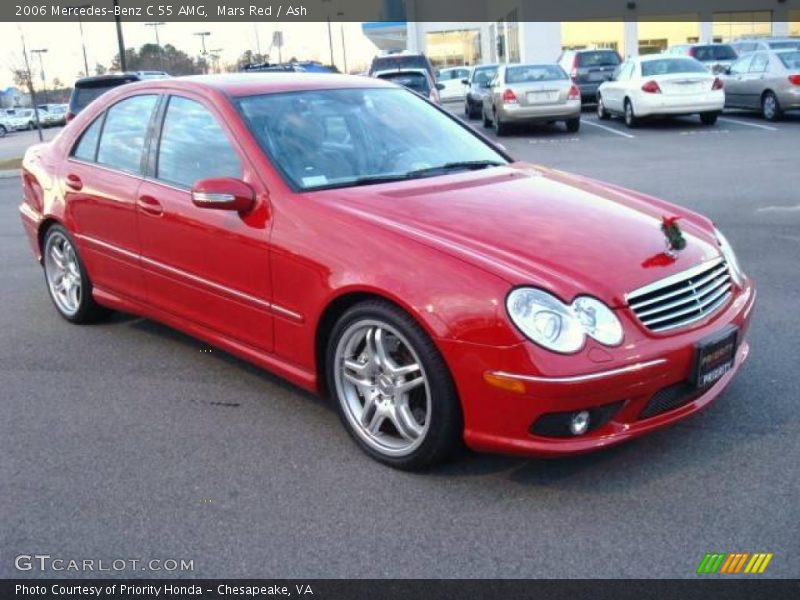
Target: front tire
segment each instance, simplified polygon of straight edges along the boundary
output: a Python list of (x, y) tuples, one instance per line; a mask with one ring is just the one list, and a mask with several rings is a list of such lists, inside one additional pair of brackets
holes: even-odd
[(770, 121), (775, 121), (780, 119), (782, 115), (782, 111), (777, 96), (771, 91), (767, 91), (762, 98), (762, 115), (765, 120)]
[(364, 451), (376, 460), (392, 467), (407, 470), (421, 469), (445, 460), (459, 447), (463, 428), (459, 400), (448, 368), (431, 339), (412, 317), (394, 305), (381, 300), (369, 300), (353, 306), (341, 316), (334, 327), (328, 342), (326, 354), (326, 370), (327, 384), (345, 428)]
[(707, 113), (700, 113), (700, 119), (702, 124), (708, 126), (714, 125), (717, 121), (719, 113), (715, 112), (709, 112)]
[(72, 323), (81, 324), (96, 321), (108, 315), (110, 311), (96, 303), (92, 296), (92, 285), (83, 262), (73, 241), (67, 231), (61, 225), (53, 225), (47, 231), (44, 238), (42, 255), (45, 279), (51, 299), (61, 316)]

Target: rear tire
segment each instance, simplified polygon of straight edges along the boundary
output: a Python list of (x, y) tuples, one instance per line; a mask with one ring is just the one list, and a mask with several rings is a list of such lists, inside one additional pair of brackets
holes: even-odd
[(602, 96), (598, 94), (597, 99), (597, 115), (599, 120), (607, 120), (610, 118), (610, 114), (606, 110), (602, 98)]
[(487, 116), (484, 109), (483, 111), (482, 109), (482, 117), (483, 127), (488, 128), (492, 127), (492, 122)]
[(502, 122), (498, 115), (495, 112), (494, 117), (494, 125), (495, 133), (498, 137), (502, 137), (507, 135), (508, 130), (508, 126)]
[(567, 131), (571, 133), (575, 133), (579, 131), (581, 122), (580, 118), (575, 118), (573, 119), (569, 119), (565, 121)]
[(770, 121), (774, 121), (779, 120), (782, 116), (782, 110), (777, 97), (772, 91), (768, 91), (763, 95), (761, 104), (762, 108), (762, 115), (765, 120)]
[[(406, 470), (422, 469), (445, 460), (461, 447), (463, 423), (459, 399), (447, 365), (429, 336), (409, 314), (391, 303), (376, 299), (355, 304), (339, 318), (331, 333), (326, 350), (326, 376), (328, 386), (344, 426), (363, 451), (376, 460), (391, 467)], [(398, 391), (398, 387), (410, 382), (415, 384), (411, 389)]]
[(60, 225), (53, 225), (46, 232), (42, 247), (42, 261), (46, 283), (52, 301), (61, 316), (72, 323), (79, 324), (94, 322), (108, 316), (111, 311), (95, 302), (92, 293), (92, 285), (85, 266), (71, 237), (65, 228)]
[(7, 134), (7, 130), (4, 125), (0, 125), (0, 138), (5, 137)]
[(707, 113), (700, 113), (700, 119), (702, 124), (708, 126), (714, 125), (717, 121), (719, 113), (715, 112), (709, 112)]
[(624, 119), (625, 125), (629, 128), (634, 128), (638, 126), (639, 120), (636, 116), (634, 110), (632, 102), (626, 98), (624, 105)]
[(29, 122), (27, 126), (27, 128), (29, 131), (33, 131), (35, 129), (35, 125), (33, 122)]

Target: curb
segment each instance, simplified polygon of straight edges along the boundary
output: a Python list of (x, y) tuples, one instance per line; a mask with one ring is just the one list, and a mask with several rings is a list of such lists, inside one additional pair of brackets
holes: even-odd
[(0, 179), (8, 179), (15, 178), (20, 176), (20, 169), (13, 169), (11, 170), (0, 170)]

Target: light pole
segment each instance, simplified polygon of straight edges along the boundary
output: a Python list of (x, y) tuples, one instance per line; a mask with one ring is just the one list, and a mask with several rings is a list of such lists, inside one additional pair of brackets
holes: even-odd
[(39, 141), (42, 142), (43, 138), (39, 116), (39, 111), (34, 108), (37, 106), (37, 101), (33, 83), (32, 76), (24, 34), (19, 23), (17, 23), (18, 28), (22, 45), (22, 50), (24, 61), (26, 77), (26, 81), (34, 110), (34, 115), (38, 133)]
[[(341, 22), (340, 26), (341, 38), (342, 42), (343, 62), (343, 69), (344, 75), (348, 73), (347, 67), (346, 48), (344, 28), (344, 22)], [(337, 14), (338, 17), (343, 17), (344, 13), (339, 11)]]
[(201, 54), (204, 60), (204, 73), (207, 72), (207, 66), (205, 61), (205, 57), (207, 54), (205, 40), (206, 37), (211, 35), (211, 32), (206, 31), (204, 32), (197, 32), (192, 35), (200, 36), (202, 48), (202, 52)]
[[(120, 59), (120, 68), (123, 73), (127, 70), (125, 48), (121, 23), (121, 19), (119, 16), (115, 16), (116, 29), (117, 35), (118, 47)], [(113, 4), (116, 10), (119, 6), (119, 0), (113, 0)]]
[[(84, 34), (82, 25), (82, 21), (79, 10), (77, 13), (79, 26), (82, 49), (85, 70), (85, 74), (88, 78), (89, 74), (88, 62)], [(77, 6), (72, 6), (68, 8), (81, 9), (87, 9), (91, 6), (88, 4)]]
[(44, 103), (47, 104), (48, 102), (48, 97), (45, 71), (44, 71), (42, 55), (48, 52), (48, 49), (45, 48), (41, 49), (32, 49), (31, 53), (38, 55), (40, 66), (40, 70), (44, 96)]
[(153, 27), (155, 34), (156, 43), (159, 60), (159, 65), (162, 71), (164, 71), (164, 65), (163, 54), (161, 49), (159, 35), (158, 30), (159, 26), (167, 25), (165, 22), (146, 22), (145, 26)]
[(223, 48), (218, 48), (209, 50), (209, 54), (212, 60), (212, 68), (215, 73), (219, 73), (219, 64), (220, 54), (223, 50)]
[[(333, 68), (334, 64), (334, 57), (333, 46), (331, 25), (330, 16), (330, 9), (326, 17), (328, 32), (329, 43), (330, 55), (330, 64)], [(320, 0), (324, 3), (330, 4), (332, 0)]]

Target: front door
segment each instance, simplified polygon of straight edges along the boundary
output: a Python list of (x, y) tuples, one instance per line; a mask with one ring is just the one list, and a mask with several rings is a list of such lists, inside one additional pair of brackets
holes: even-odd
[[(266, 189), (252, 168), (215, 109), (202, 98), (175, 95), (166, 99), (160, 135), (153, 136), (151, 155), (157, 152), (138, 193), (139, 232), (142, 246), (142, 262), (149, 303), (157, 308), (262, 351), (271, 351), (273, 344), (273, 326), (270, 308), (271, 287), (268, 245), (270, 224)], [(256, 191), (257, 205), (246, 216), (233, 211), (197, 207), (191, 201), (191, 187), (196, 181), (214, 177), (231, 177), (245, 181)]]

